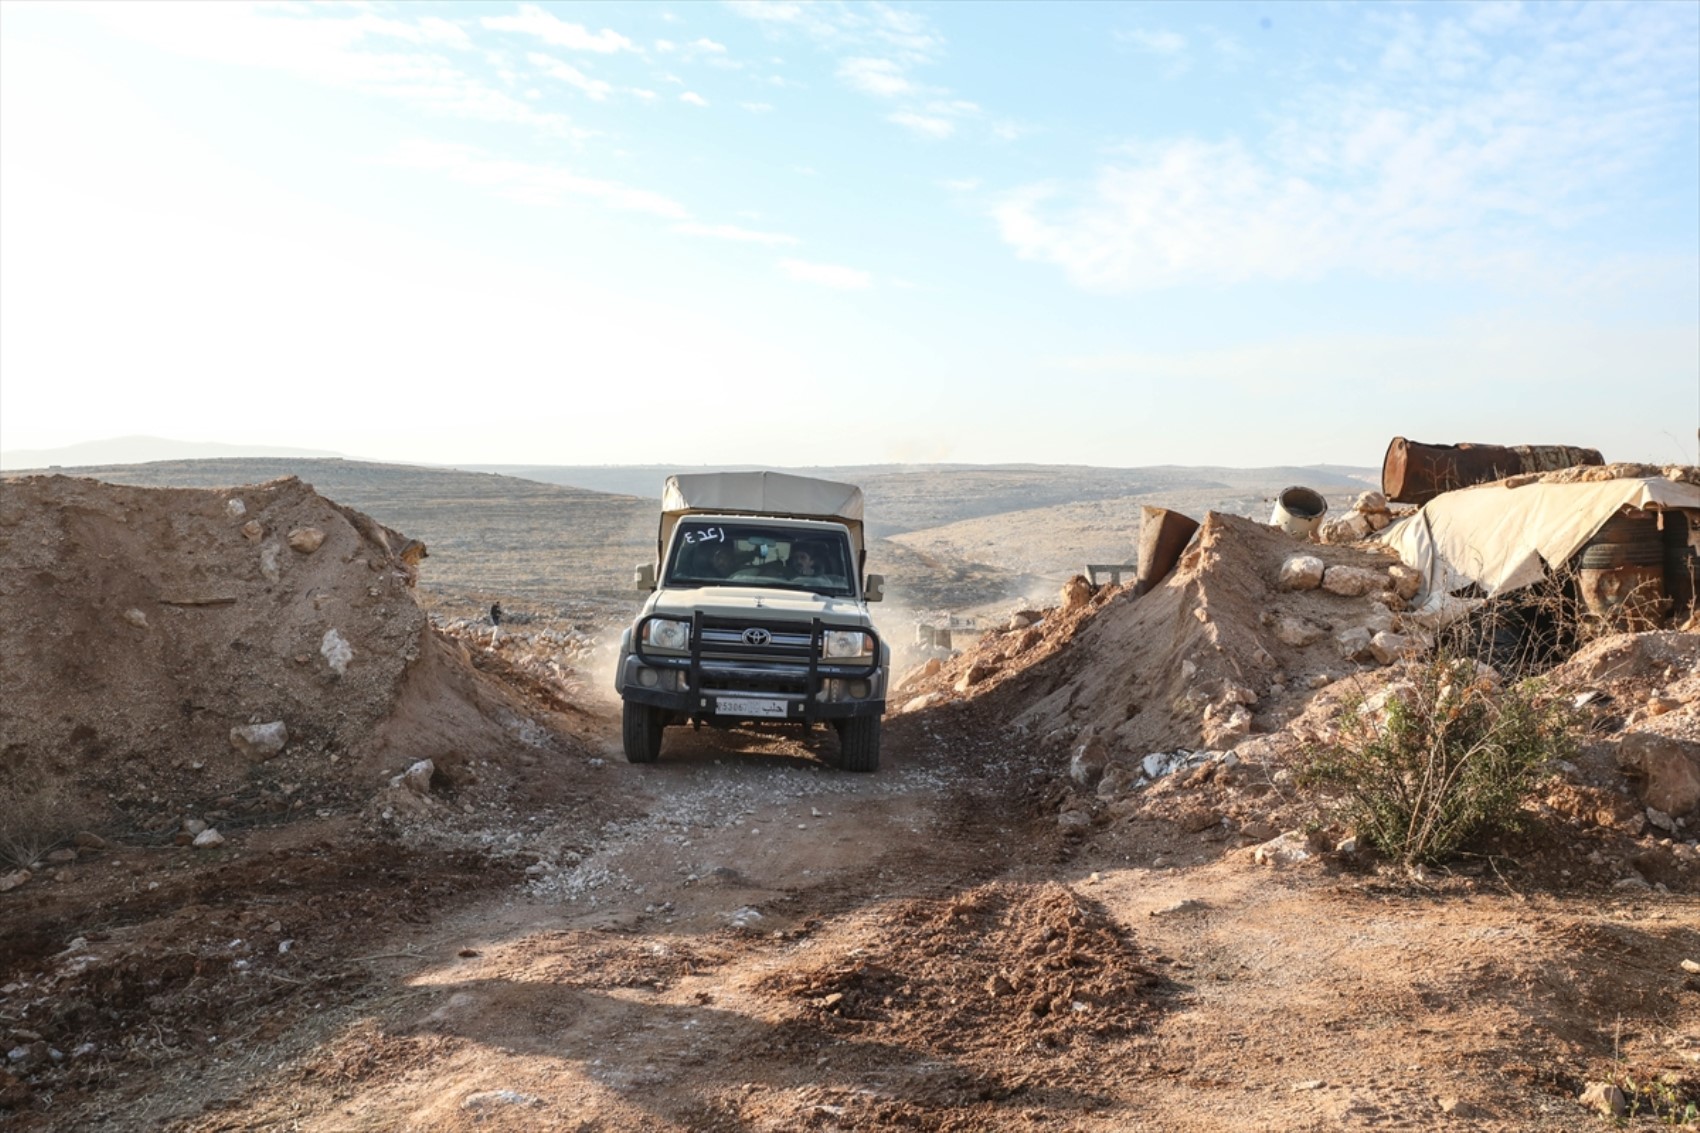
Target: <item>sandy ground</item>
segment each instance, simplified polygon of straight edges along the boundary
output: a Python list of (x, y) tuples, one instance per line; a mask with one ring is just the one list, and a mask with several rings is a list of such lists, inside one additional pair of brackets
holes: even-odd
[[(1033, 770), (1019, 738), (973, 729), (965, 714), (894, 725), (879, 775), (844, 776), (817, 758), (829, 738), (671, 732), (660, 765), (632, 768), (609, 751), (558, 770), (574, 791), (513, 820), (440, 802), (423, 819), (437, 845), (497, 843), (505, 856), (382, 849), (344, 821), (311, 822), (239, 839), (216, 861), (123, 849), (51, 893), (67, 908), (106, 885), (112, 903), (58, 929), (86, 942), (40, 961), (58, 973), (122, 940), (157, 973), (165, 956), (195, 955), (195, 966), (136, 1003), (159, 1042), (112, 1062), (107, 1047), (80, 1057), (53, 1095), (9, 1115), (16, 1129), (982, 1129), (1588, 1129), (1602, 1124), (1574, 1100), (1587, 1080), (1676, 1078), (1671, 1090), (1692, 1097), (1700, 1048), (1700, 986), (1679, 964), (1700, 952), (1700, 902), (1690, 895), (1540, 892), (1486, 870), (1410, 883), (1316, 859), (1280, 870), (1254, 865), (1242, 849), (1162, 823), (1125, 822), (1082, 837), (1060, 833), (1048, 802), (1057, 784)], [(145, 878), (165, 878), (174, 899), (147, 903)]]

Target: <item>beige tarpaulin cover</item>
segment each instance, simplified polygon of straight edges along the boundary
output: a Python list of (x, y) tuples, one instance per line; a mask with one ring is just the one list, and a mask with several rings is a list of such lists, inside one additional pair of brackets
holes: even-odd
[(1439, 612), (1453, 593), (1475, 582), (1488, 597), (1537, 583), (1547, 575), (1547, 565), (1567, 562), (1622, 508), (1700, 509), (1700, 486), (1656, 477), (1573, 483), (1528, 483), (1515, 487), (1492, 484), (1443, 493), (1382, 533), (1381, 539), (1396, 550), (1405, 563), (1423, 572), (1424, 586), (1418, 600), (1419, 612)]
[(863, 517), (863, 496), (859, 486), (775, 472), (763, 471), (671, 475), (665, 483), (662, 504), (663, 512), (700, 511), (745, 513), (832, 518), (860, 522)]
[(684, 474), (669, 476), (664, 485), (657, 554), (663, 552), (680, 515), (697, 512), (801, 517), (842, 522), (849, 528), (853, 548), (859, 559), (862, 555), (863, 493), (856, 485), (769, 471)]

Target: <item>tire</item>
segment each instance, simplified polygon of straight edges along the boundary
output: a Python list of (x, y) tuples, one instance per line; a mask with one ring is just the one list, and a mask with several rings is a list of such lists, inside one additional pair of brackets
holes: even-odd
[(628, 701), (623, 704), (622, 735), (624, 753), (628, 762), (636, 764), (657, 762), (661, 748), (664, 719), (662, 710)]
[(877, 771), (879, 765), (882, 719), (876, 715), (843, 719), (838, 722), (840, 749), (837, 765), (842, 770), (861, 773)]

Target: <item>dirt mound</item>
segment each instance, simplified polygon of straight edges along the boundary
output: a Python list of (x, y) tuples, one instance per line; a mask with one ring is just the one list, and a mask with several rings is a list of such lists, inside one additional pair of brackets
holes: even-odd
[(1131, 1034), (1152, 1012), (1151, 995), (1160, 978), (1141, 962), (1133, 944), (1105, 912), (1056, 882), (1032, 886), (993, 882), (948, 899), (903, 901), (887, 910), (879, 922), (877, 939), (774, 976), (765, 988), (797, 1001), (833, 1029), (927, 1046), (951, 1054), (1068, 1046), (1076, 1040)]
[(194, 804), (226, 824), (364, 795), (411, 760), (431, 757), (448, 785), (469, 776), (472, 761), (490, 757), (527, 724), (523, 703), (470, 666), (465, 648), (432, 632), (411, 591), (420, 547), (358, 512), (340, 507), (295, 478), (228, 490), (147, 489), (55, 476), (8, 479), (0, 490), (0, 601), (8, 614), (0, 633), (0, 793), (33, 800), (68, 830), (120, 821), (151, 828)]
[[(1378, 666), (1346, 658), (1336, 638), (1341, 632), (1361, 628), (1394, 631), (1399, 617), (1373, 593), (1350, 598), (1321, 589), (1283, 590), (1276, 584), (1283, 563), (1293, 555), (1312, 555), (1328, 567), (1351, 566), (1385, 574), (1391, 558), (1357, 547), (1299, 543), (1275, 528), (1240, 517), (1208, 512), (1194, 543), (1166, 582), (1141, 597), (1128, 588), (1103, 588), (1078, 607), (1047, 610), (1038, 624), (996, 630), (931, 674), (914, 676), (903, 684), (894, 700), (922, 705), (965, 695), (1040, 734), (1070, 736), (1090, 727), (1112, 747), (1132, 753), (1227, 745), (1249, 733), (1275, 732), (1302, 710), (1314, 688)], [(1249, 715), (1236, 735), (1229, 724), (1239, 706)]]

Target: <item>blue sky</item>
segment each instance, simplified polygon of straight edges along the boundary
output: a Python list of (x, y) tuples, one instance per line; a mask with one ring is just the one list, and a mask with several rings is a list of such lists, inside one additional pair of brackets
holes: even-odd
[(810, 3), (0, 5), (0, 446), (36, 449), (125, 434), (329, 449), (367, 458), (441, 463), (820, 463), (950, 461), (1158, 464), (1378, 463), (1388, 439), (1591, 444), (1613, 459), (1696, 461), (1700, 410), (1700, 4)]

